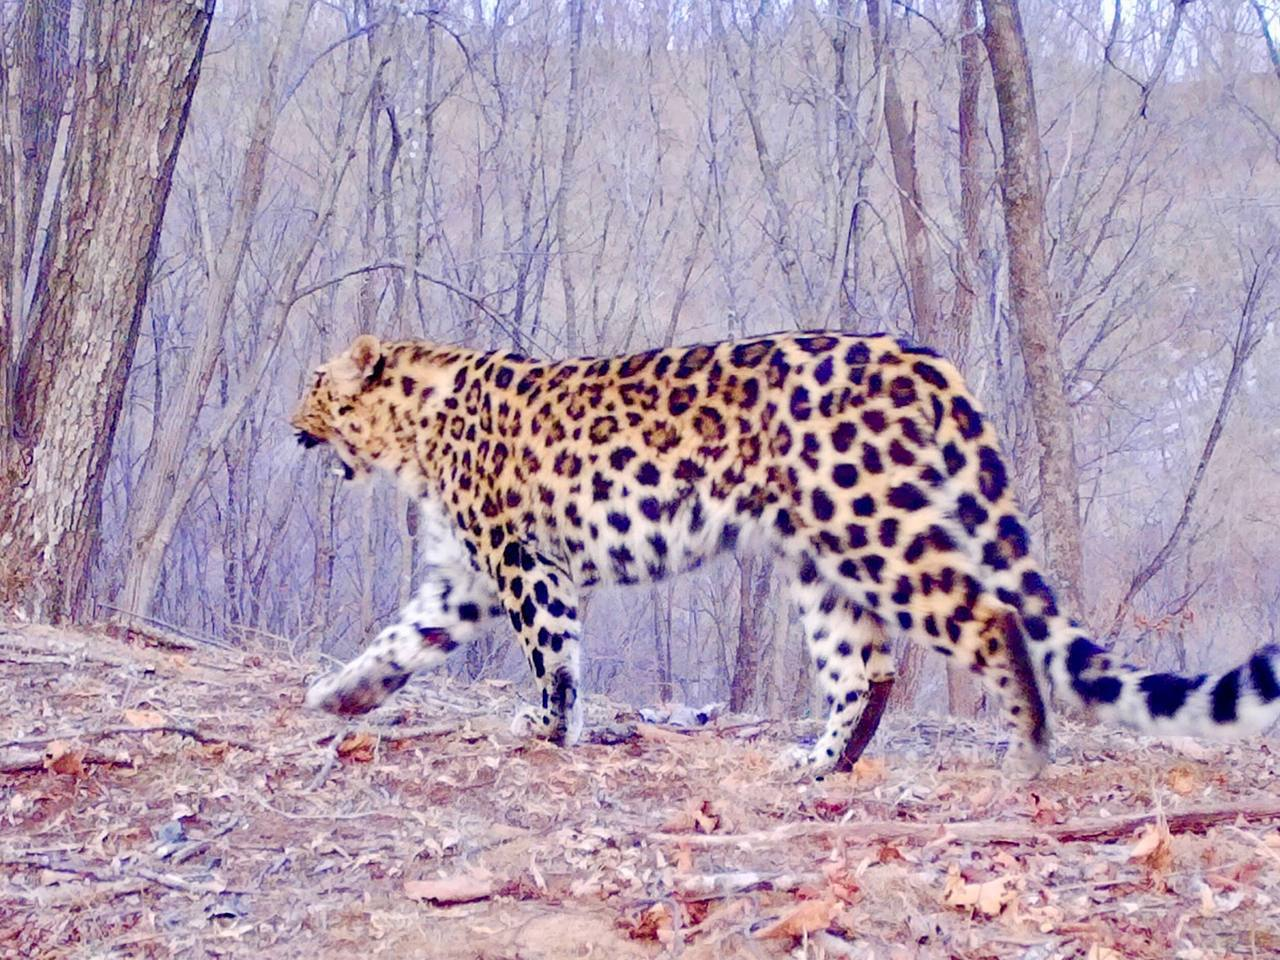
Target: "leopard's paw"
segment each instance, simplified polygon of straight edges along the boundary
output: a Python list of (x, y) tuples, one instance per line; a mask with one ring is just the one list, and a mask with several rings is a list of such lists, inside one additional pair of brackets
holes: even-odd
[(1036, 779), (1049, 762), (1048, 751), (1024, 740), (1014, 740), (1010, 744), (1001, 766), (1003, 774), (1011, 780), (1022, 782), (1026, 782)]
[(546, 739), (552, 737), (552, 727), (549, 712), (530, 706), (519, 710), (513, 718), (510, 727), (511, 732), (514, 736), (522, 738), (539, 738)]
[(817, 747), (810, 749), (797, 745), (784, 750), (777, 758), (772, 766), (773, 774), (787, 780), (799, 781), (821, 777), (833, 770), (835, 765), (834, 758), (827, 756), (825, 750), (819, 750)]
[(308, 709), (319, 710), (340, 715), (356, 715), (366, 713), (381, 703), (387, 695), (387, 690), (380, 685), (370, 682), (365, 677), (354, 681), (344, 680), (342, 672), (321, 677), (311, 683), (304, 698), (304, 704)]

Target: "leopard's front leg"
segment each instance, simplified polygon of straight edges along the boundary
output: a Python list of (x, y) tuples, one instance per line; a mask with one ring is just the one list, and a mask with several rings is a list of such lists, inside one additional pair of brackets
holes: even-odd
[(471, 566), (461, 565), (433, 567), (413, 600), (402, 609), (398, 622), (382, 630), (361, 654), (336, 672), (313, 681), (306, 694), (305, 706), (345, 715), (365, 713), (382, 703), (388, 696), (400, 689), (414, 672), (440, 665), (453, 650), (477, 637), (487, 621), (503, 612), (490, 579)]

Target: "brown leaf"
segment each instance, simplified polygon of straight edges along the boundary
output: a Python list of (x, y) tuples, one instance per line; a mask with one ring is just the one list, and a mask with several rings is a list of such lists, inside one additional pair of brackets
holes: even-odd
[(720, 825), (720, 814), (714, 810), (711, 801), (698, 798), (693, 798), (680, 810), (667, 820), (662, 828), (664, 832), (694, 832), (708, 834), (714, 832)]
[(801, 901), (789, 911), (766, 926), (754, 932), (753, 936), (758, 939), (795, 939), (827, 928), (835, 917), (839, 909), (836, 901), (829, 899)]
[(1172, 768), (1167, 774), (1166, 781), (1170, 789), (1177, 794), (1185, 796), (1196, 791), (1199, 787), (1199, 777), (1195, 768), (1185, 764), (1181, 764)]
[(213, 742), (197, 744), (195, 748), (197, 752), (213, 762), (222, 762), (227, 756), (229, 750), (229, 746), (226, 742), (218, 741)]
[(354, 762), (369, 762), (373, 760), (376, 738), (368, 732), (359, 732), (348, 735), (337, 747), (337, 752), (339, 756)]
[(1031, 794), (1034, 807), (1034, 812), (1031, 820), (1038, 825), (1050, 825), (1058, 823), (1062, 820), (1063, 806), (1055, 799), (1036, 793)]
[(419, 880), (405, 881), (403, 885), (404, 893), (412, 899), (433, 901), (442, 904), (451, 904), (472, 902), (490, 897), (496, 888), (491, 877), (482, 875), (461, 875), (433, 880)]
[(868, 784), (877, 783), (885, 779), (887, 768), (886, 760), (879, 757), (863, 757), (853, 764), (850, 774), (854, 781)]
[(898, 847), (891, 844), (885, 843), (878, 848), (876, 855), (876, 859), (879, 864), (886, 864), (898, 861), (905, 861), (905, 858)]
[(629, 938), (635, 940), (652, 940), (667, 944), (673, 940), (673, 926), (670, 912), (665, 903), (658, 903), (648, 907), (636, 917), (622, 919), (621, 924), (627, 931)]
[(691, 851), (687, 843), (681, 843), (676, 849), (674, 857), (674, 864), (675, 868), (678, 873), (687, 874), (691, 873), (693, 869), (693, 860)]
[(969, 883), (964, 880), (957, 865), (951, 864), (943, 892), (943, 901), (946, 905), (988, 916), (996, 916), (1016, 898), (1016, 891), (1010, 888), (1014, 878), (1008, 875), (979, 883)]
[(1163, 874), (1171, 868), (1173, 860), (1171, 837), (1167, 825), (1163, 821), (1145, 826), (1141, 835), (1129, 852), (1129, 859), (1145, 866), (1155, 874)]
[(83, 748), (77, 747), (65, 741), (55, 740), (50, 743), (44, 752), (43, 763), (46, 770), (60, 774), (67, 775), (79, 778), (85, 775), (83, 763), (85, 752)]
[(126, 723), (131, 727), (141, 728), (165, 725), (169, 719), (156, 710), (139, 708), (137, 709), (124, 709), (123, 714)]

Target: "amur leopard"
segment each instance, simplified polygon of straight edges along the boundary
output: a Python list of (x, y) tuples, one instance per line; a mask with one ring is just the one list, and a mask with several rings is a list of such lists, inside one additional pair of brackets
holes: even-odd
[(537, 705), (518, 718), (520, 727), (568, 745), (581, 736), (579, 594), (599, 583), (634, 584), (675, 575), (750, 540), (775, 553), (785, 565), (829, 715), (814, 748), (794, 753), (794, 764), (820, 774), (852, 759), (873, 732), (894, 669), (889, 637), (913, 639), (968, 667), (997, 698), (1016, 733), (1005, 763), (1013, 774), (1035, 775), (1047, 760), (1051, 694), (1146, 734), (1241, 736), (1263, 730), (1280, 715), (1280, 648), (1271, 645), (1226, 674), (1185, 677), (1116, 663), (1060, 606), (1032, 555), (995, 431), (953, 366), (934, 352), (891, 337), (814, 332), (781, 334), (612, 357), (548, 362), (417, 341), (384, 343), (367, 334), (320, 368), (291, 422), (304, 446), (329, 445), (352, 477), (384, 469), (422, 506), (426, 578), (415, 598), (357, 659), (309, 686), (306, 704), (344, 715), (368, 711), (402, 686), (413, 672), (437, 665), (497, 617), (510, 618), (537, 686)]

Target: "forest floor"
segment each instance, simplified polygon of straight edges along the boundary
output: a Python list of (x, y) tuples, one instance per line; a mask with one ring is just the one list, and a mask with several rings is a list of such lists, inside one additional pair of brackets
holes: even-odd
[(10, 626), (0, 632), (0, 957), (387, 957), (534, 958), (730, 957), (1195, 958), (1280, 956), (1280, 746), (1274, 741), (1227, 747), (1147, 742), (1065, 721), (1059, 726), (1056, 762), (1034, 785), (1007, 783), (998, 773), (999, 732), (989, 725), (889, 714), (866, 759), (851, 773), (798, 784), (770, 771), (790, 739), (816, 728), (724, 717), (694, 730), (646, 723), (623, 705), (588, 699), (589, 742), (571, 750), (517, 740), (506, 731), (523, 689), (506, 682), (461, 685), (443, 676), (420, 678), (370, 722), (347, 724), (299, 709), (305, 678), (320, 668), (253, 651), (196, 646), (173, 637)]

